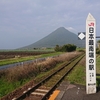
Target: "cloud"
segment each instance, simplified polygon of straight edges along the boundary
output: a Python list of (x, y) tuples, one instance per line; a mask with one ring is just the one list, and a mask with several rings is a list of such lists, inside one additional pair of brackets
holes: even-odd
[(74, 33), (78, 34), (78, 31), (75, 29), (71, 27), (66, 27), (66, 29)]
[[(49, 0), (51, 1), (43, 0), (1, 0), (0, 3), (0, 31), (1, 37), (0, 35), (0, 40), (2, 40), (0, 43), (1, 48), (0, 49), (5, 48), (15, 48), (23, 46), (29, 44), (31, 44), (49, 34), (56, 29), (60, 27), (67, 27), (69, 30), (78, 32), (83, 31), (85, 31), (85, 21), (89, 12), (96, 18), (97, 22), (97, 32), (99, 32), (100, 22), (99, 23), (100, 17), (99, 18), (100, 10), (98, 9), (100, 6), (100, 1), (98, 0), (75, 0)], [(20, 42), (18, 46), (18, 41), (20, 41)], [(11, 45), (9, 47), (9, 44), (13, 44)], [(6, 42), (7, 40), (7, 43), (3, 43)], [(5, 33), (5, 37), (4, 35)], [(24, 42), (21, 42), (22, 41)], [(15, 44), (17, 45), (14, 45)]]

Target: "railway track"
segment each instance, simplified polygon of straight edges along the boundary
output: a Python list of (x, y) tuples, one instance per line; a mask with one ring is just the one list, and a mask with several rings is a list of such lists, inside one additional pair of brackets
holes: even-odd
[(15, 97), (11, 100), (47, 100), (52, 93), (56, 88), (61, 81), (63, 80), (66, 75), (68, 75), (69, 71), (70, 73), (72, 69), (73, 71), (73, 69), (77, 64), (84, 56), (85, 55), (82, 55), (78, 57), (73, 59), (73, 60), (66, 63), (60, 68), (56, 71), (40, 82), (34, 86), (30, 88), (30, 87), (22, 93), (23, 94), (18, 97)]

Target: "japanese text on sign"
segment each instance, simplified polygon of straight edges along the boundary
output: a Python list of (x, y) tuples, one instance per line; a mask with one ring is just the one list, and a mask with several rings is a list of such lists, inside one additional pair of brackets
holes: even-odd
[(94, 54), (95, 56), (94, 51), (94, 37), (95, 39), (94, 34), (94, 23), (93, 22), (89, 24), (88, 23), (89, 29), (89, 37), (88, 41), (89, 45), (89, 55), (88, 53), (89, 57), (89, 62), (88, 60), (89, 64), (89, 73), (90, 79), (89, 79), (91, 83), (93, 76), (94, 78), (94, 72), (93, 74), (94, 66)]

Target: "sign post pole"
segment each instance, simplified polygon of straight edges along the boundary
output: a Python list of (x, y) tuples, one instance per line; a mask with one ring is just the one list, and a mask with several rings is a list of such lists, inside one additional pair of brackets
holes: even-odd
[(87, 18), (86, 21), (86, 92), (87, 94), (91, 94), (96, 93), (96, 45), (95, 41), (96, 33), (96, 23), (94, 17), (89, 13)]

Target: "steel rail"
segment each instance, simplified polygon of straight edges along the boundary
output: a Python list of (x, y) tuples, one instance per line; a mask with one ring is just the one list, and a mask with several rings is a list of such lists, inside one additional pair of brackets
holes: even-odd
[[(39, 87), (52, 77), (54, 75), (60, 71), (66, 66), (68, 66), (72, 61), (77, 60), (75, 59), (80, 57), (80, 55), (76, 57), (67, 63), (63, 65), (63, 67), (62, 67), (56, 71), (52, 74), (47, 77), (34, 86), (29, 90), (28, 90), (20, 96), (15, 99), (16, 100), (22, 100), (28, 96), (33, 92)], [(44, 100), (44, 98), (45, 98), (49, 95), (56, 85), (51, 89), (50, 90), (46, 95), (47, 96), (44, 96), (42, 100)], [(82, 55), (82, 57), (83, 57), (83, 56)], [(62, 79), (63, 79), (63, 78), (62, 77)], [(60, 83), (60, 80), (59, 81)]]
[(59, 83), (63, 80), (65, 76), (71, 72), (72, 70), (78, 63), (84, 56), (82, 56), (70, 69), (63, 75), (61, 79), (59, 79), (51, 89), (47, 92), (45, 96), (43, 96), (41, 100), (47, 100), (48, 98), (56, 88)]

